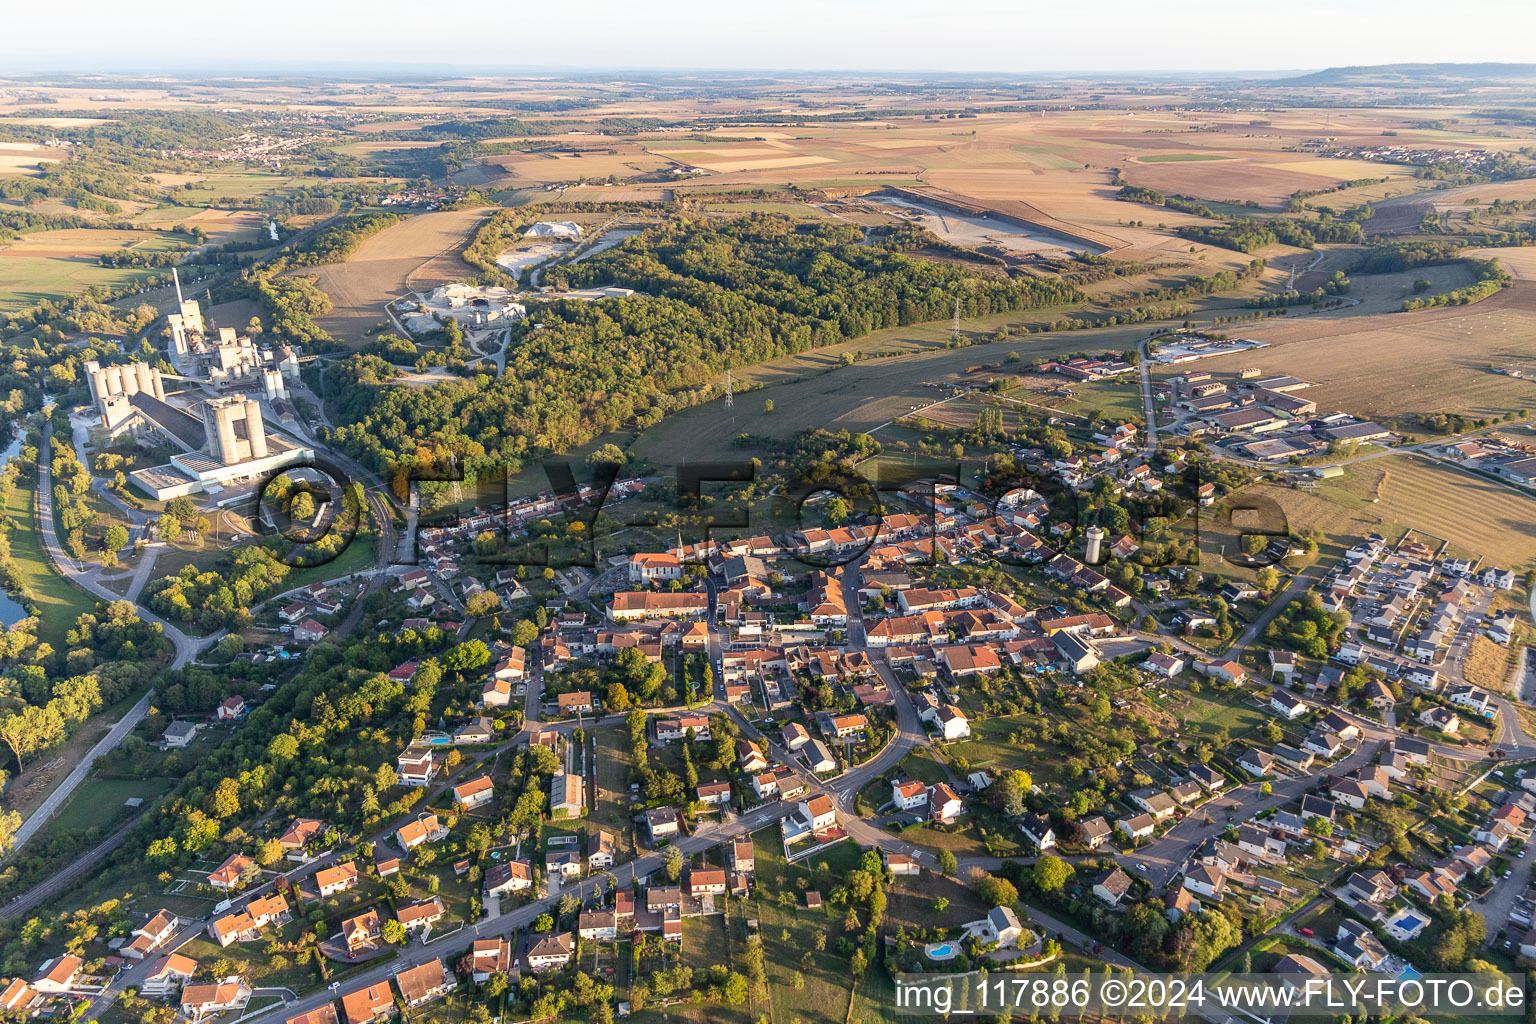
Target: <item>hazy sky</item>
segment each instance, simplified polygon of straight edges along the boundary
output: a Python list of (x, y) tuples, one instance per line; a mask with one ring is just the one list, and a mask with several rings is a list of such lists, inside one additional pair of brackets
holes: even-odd
[(202, 4), (147, 0), (12, 0), (0, 5), (5, 26), (0, 75), (6, 70), (240, 69), (425, 64), (455, 64), (471, 67), (745, 68), (1003, 72), (1298, 69), (1410, 61), (1536, 61), (1536, 4), (1525, 0), (1300, 0), (1266, 5), (1208, 0), (1093, 0), (1089, 2), (968, 0), (958, 3), (906, 0), (789, 0), (752, 4), (718, 0), (435, 0), (264, 0)]

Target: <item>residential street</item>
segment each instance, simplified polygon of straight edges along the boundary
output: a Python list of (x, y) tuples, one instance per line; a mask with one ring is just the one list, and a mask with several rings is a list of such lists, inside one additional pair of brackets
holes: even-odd
[[(890, 772), (914, 749), (932, 746), (912, 699), (880, 648), (869, 649), (859, 604), (857, 562), (844, 574), (844, 600), (849, 611), (844, 650), (865, 653), (892, 695), (896, 729), (886, 746), (864, 763), (831, 778), (817, 779), (781, 743), (777, 731), (764, 734), (737, 709), (716, 701), (691, 709), (705, 714), (725, 711), (747, 736), (760, 741), (801, 778), (810, 793), (831, 796), (851, 842), (867, 847), (914, 855), (931, 867), (934, 855), (856, 816), (857, 793), (874, 779)], [(1205, 841), (1262, 812), (1288, 804), (1318, 784), (1320, 773), (1275, 778), (1267, 795), (1257, 781), (1238, 786), (1190, 813), (1159, 837), (1129, 854), (1108, 854), (1128, 872), (1161, 890), (1188, 867), (1191, 855)], [(499, 916), (481, 920), (426, 942), (412, 940), (394, 957), (353, 974), (344, 985), (348, 990), (383, 980), (458, 947), (471, 937), (514, 936), (570, 890), (585, 896), (605, 880), (600, 874)], [(146, 714), (152, 694), (147, 694), (99, 741), (20, 829), (18, 844), (34, 835), (81, 784), (95, 759), (115, 748)], [(777, 801), (716, 824), (706, 825), (674, 845), (691, 855), (773, 824), (796, 812), (797, 801)], [(577, 728), (620, 728), (625, 715), (541, 723), (542, 668), (533, 667), (522, 703), (526, 721), (519, 733), (495, 749), (499, 754), (544, 729), (568, 735)], [(39, 469), (39, 520), (46, 550), (69, 578), (104, 601), (121, 599), (64, 554), (55, 533), (49, 470), (45, 464)], [(1226, 653), (1234, 659), (1256, 642), (1279, 613), (1323, 575), (1320, 563), (1296, 575)], [(31, 910), (116, 846), (127, 830), (126, 826), (80, 860), (73, 870), (34, 888), (0, 913), (15, 915)], [(1356, 750), (1325, 770), (1328, 775), (1345, 775), (1371, 762), (1383, 744), (1401, 733), (1394, 727), (1351, 715), (1365, 734)], [(1534, 844), (1487, 898), (1490, 933), (1496, 933), (1527, 880)], [(144, 620), (160, 624), (177, 651), (172, 667), (181, 667), (224, 634), (194, 639), (145, 610)], [(1536, 755), (1536, 742), (1527, 737), (1506, 702), (1497, 742), (1515, 756)], [(336, 992), (319, 991), (252, 1016), (263, 1024), (313, 1009), (336, 999)], [(654, 851), (611, 871), (621, 886), (660, 870), (664, 858)], [(1095, 940), (1031, 907), (1030, 916), (1041, 927), (1084, 947)], [(129, 965), (111, 982), (109, 997), (141, 982), (153, 959)], [(396, 550), (396, 537), (383, 499), (369, 495), (383, 528), (382, 549), (388, 555)], [(295, 883), (350, 853), (339, 850), (287, 873)], [(709, 580), (711, 615), (710, 654), (717, 667), (723, 647), (721, 626), (713, 620), (715, 585)], [(472, 767), (468, 763), (436, 781), (422, 806), (428, 806)], [(368, 574), (367, 595), (379, 591), (401, 568), (383, 565)], [(1138, 633), (1138, 637), (1202, 657), (1204, 653), (1177, 637)], [(174, 949), (205, 930), (205, 921), (187, 923), (166, 948)], [(394, 831), (413, 815), (378, 830), (371, 840), (388, 850), (394, 846)], [(154, 567), (153, 552), (145, 552), (131, 592), (137, 594)], [(361, 596), (336, 632), (342, 637), (361, 623)], [(960, 868), (999, 869), (1001, 858), (962, 858)], [(1460, 749), (1436, 744), (1436, 752), (1468, 763), (1484, 759)], [(234, 900), (235, 908), (272, 889), (270, 880)], [(1145, 357), (1142, 366), (1143, 398), (1152, 424), (1152, 404)], [(1105, 959), (1126, 967), (1138, 966), (1108, 951)], [(111, 1000), (94, 1002), (89, 1016), (95, 1017)], [(459, 608), (455, 595), (440, 586), (446, 602)], [(1148, 446), (1155, 445), (1155, 427), (1148, 431)], [(44, 447), (51, 437), (51, 426), (44, 426)], [(651, 709), (652, 715), (685, 709)]]

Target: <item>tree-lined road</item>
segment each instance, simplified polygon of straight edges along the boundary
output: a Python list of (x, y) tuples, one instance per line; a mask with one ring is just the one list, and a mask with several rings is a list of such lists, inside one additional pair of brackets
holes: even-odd
[[(147, 715), (153, 690), (143, 696), (71, 770), (38, 807), (29, 814), (15, 834), (13, 849), (19, 850), (61, 809), (88, 775), (96, 759), (114, 750)], [(122, 596), (101, 585), (67, 555), (58, 539), (53, 501), (51, 473), (52, 419), (45, 419), (39, 452), (36, 521), (45, 552), (63, 577), (98, 599), (109, 603), (124, 600)], [(143, 621), (159, 626), (174, 648), (175, 653), (170, 668), (179, 669), (194, 659), (199, 652), (217, 642), (224, 635), (224, 631), (202, 638), (193, 638), (140, 606), (137, 613)]]

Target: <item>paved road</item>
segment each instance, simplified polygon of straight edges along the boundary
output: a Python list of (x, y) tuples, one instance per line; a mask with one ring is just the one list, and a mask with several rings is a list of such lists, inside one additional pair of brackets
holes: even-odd
[[(784, 751), (777, 751), (805, 780), (809, 793), (826, 793), (841, 807), (851, 840), (878, 846), (895, 846), (898, 841), (853, 817), (851, 809), (858, 790), (872, 779), (894, 767), (916, 745), (926, 740), (914, 706), (888, 667), (881, 662), (876, 664), (892, 689), (897, 705), (898, 733), (878, 756), (826, 782), (799, 770), (798, 763)], [(709, 825), (673, 844), (687, 854), (694, 854), (766, 827), (796, 812), (797, 802), (782, 801), (758, 807), (730, 821)], [(458, 931), (453, 946), (473, 938), (513, 935), (546, 911), (572, 886), (563, 886), (559, 894), (539, 900), (501, 916), (485, 919), (469, 927), (472, 937)], [(441, 955), (443, 946), (412, 943), (393, 960), (348, 978), (347, 990), (384, 980), (401, 971)], [(617, 867), (612, 872), (621, 886), (661, 869), (662, 855), (654, 852)], [(262, 1021), (299, 1014), (330, 1002), (337, 996), (324, 990), (254, 1018)], [(848, 633), (851, 650), (864, 648), (862, 621), (852, 621)], [(602, 875), (576, 882), (574, 890), (583, 897), (605, 881)], [(585, 724), (589, 727), (621, 724), (624, 715), (610, 715)], [(850, 609), (859, 609), (854, 579), (851, 573), (846, 583)], [(504, 747), (519, 740), (539, 723), (531, 721)], [(761, 735), (737, 713), (736, 718), (749, 736)], [(577, 722), (565, 721), (551, 726), (563, 732), (576, 728)], [(695, 710), (708, 713), (721, 707), (716, 703)], [(392, 835), (393, 826), (379, 835)]]
[[(89, 773), (96, 759), (115, 749), (146, 715), (154, 692), (146, 693), (71, 770), (47, 798), (30, 814), (17, 831), (13, 848), (19, 850), (64, 806)], [(38, 468), (37, 519), (44, 548), (60, 574), (96, 598), (111, 603), (124, 597), (105, 588), (63, 550), (57, 535), (53, 505), (50, 456), (53, 430), (51, 420), (45, 420)], [(139, 605), (138, 614), (146, 622), (159, 625), (176, 650), (170, 668), (179, 670), (226, 634), (224, 629), (201, 639), (192, 637)], [(395, 547), (395, 531), (386, 506), (375, 491), (368, 492), (381, 528), (381, 547), (386, 559)], [(153, 563), (154, 547), (145, 553), (129, 594), (136, 595), (144, 584), (140, 577), (146, 576)], [(345, 634), (358, 624), (362, 602), (360, 597), (341, 633)], [(348, 470), (364, 478), (371, 476), (353, 460), (338, 456)], [(380, 576), (370, 584), (370, 593), (378, 589), (385, 577)]]
[[(100, 584), (65, 552), (57, 536), (53, 502), (50, 459), (52, 431), (52, 420), (45, 420), (40, 449), (37, 496), (37, 520), (45, 551), (63, 576), (98, 599), (109, 602), (123, 600), (122, 595), (113, 592)], [(180, 668), (192, 660), (203, 649), (215, 643), (224, 635), (222, 631), (209, 637), (193, 638), (141, 606), (138, 616), (146, 622), (159, 625), (168, 639), (173, 643), (176, 652), (171, 668)]]
[[(425, 944), (414, 942), (406, 946), (391, 960), (350, 976), (343, 987), (347, 991), (385, 981), (402, 971), (439, 957), (473, 939), (515, 935), (556, 904), (558, 895), (532, 902), (499, 917), (486, 919), (444, 938), (442, 942)], [(756, 810), (731, 822), (709, 826), (672, 844), (687, 856), (750, 833), (794, 812), (792, 805), (778, 804)], [(288, 1018), (330, 1003), (340, 994), (322, 990), (302, 998), (290, 1005), (275, 1007), (250, 1019), (265, 1022)], [(663, 859), (661, 853), (652, 853), (611, 869), (611, 873), (622, 887), (662, 869)], [(600, 875), (561, 888), (560, 895), (571, 890), (584, 897), (607, 880)]]
[(136, 567), (126, 595), (127, 600), (136, 602), (148, 583), (156, 563), (165, 546), (162, 541), (156, 540), (147, 542)]
[(1226, 656), (1235, 660), (1241, 652), (1261, 636), (1263, 632), (1286, 607), (1327, 574), (1324, 564), (1320, 561), (1296, 574), (1284, 590), (1273, 598), (1264, 610), (1237, 639)]
[(1151, 339), (1145, 339), (1139, 345), (1140, 355), (1139, 366), (1140, 384), (1145, 416), (1145, 449), (1149, 458), (1156, 452), (1158, 428), (1156, 412), (1150, 379), (1150, 371), (1151, 361), (1147, 355)]
[(1519, 857), (1511, 861), (1507, 877), (1497, 880), (1482, 904), (1481, 909), (1487, 924), (1486, 946), (1491, 946), (1508, 923), (1516, 898), (1523, 894), (1531, 883), (1531, 870), (1536, 861), (1536, 842), (1528, 842)]
[[(153, 690), (143, 696), (73, 768), (45, 799), (26, 819), (16, 833), (13, 849), (18, 850), (39, 831), (66, 803), (89, 773), (95, 760), (116, 748), (146, 715), (150, 705)], [(111, 602), (123, 599), (94, 580), (63, 550), (56, 533), (53, 503), (50, 460), (52, 429), (51, 421), (45, 421), (40, 449), (37, 496), (37, 522), (45, 551), (64, 577), (100, 600)], [(224, 635), (222, 631), (207, 638), (193, 638), (141, 607), (138, 614), (146, 622), (159, 625), (176, 651), (170, 668), (179, 669)]]

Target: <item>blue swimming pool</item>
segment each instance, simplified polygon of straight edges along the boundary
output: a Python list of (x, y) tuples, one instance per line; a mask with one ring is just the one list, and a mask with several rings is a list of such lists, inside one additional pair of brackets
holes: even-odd
[(1405, 931), (1412, 931), (1426, 925), (1425, 921), (1413, 915), (1408, 915), (1399, 919), (1396, 923), (1397, 926)]
[(953, 952), (952, 947), (948, 944), (942, 944), (931, 947), (929, 951), (930, 955), (938, 957), (947, 957)]

